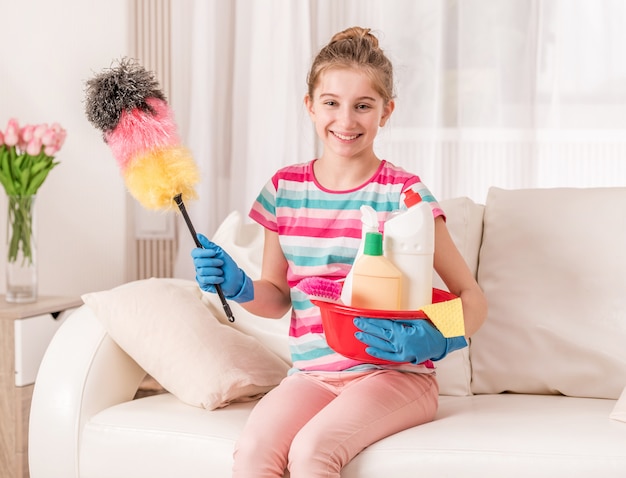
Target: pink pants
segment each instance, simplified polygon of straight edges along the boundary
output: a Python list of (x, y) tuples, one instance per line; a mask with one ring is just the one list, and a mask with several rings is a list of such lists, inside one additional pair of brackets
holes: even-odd
[(339, 477), (341, 469), (365, 447), (385, 437), (405, 429), (433, 420), (438, 404), (438, 385), (434, 375), (417, 374), (386, 370), (370, 372), (296, 373), (284, 379), (280, 385), (266, 395), (254, 408), (235, 447), (233, 478), (282, 477), (286, 468), (290, 471), (291, 478)]

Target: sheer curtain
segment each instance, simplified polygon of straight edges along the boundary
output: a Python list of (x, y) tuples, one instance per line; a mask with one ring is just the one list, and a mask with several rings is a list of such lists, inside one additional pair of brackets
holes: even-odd
[[(301, 104), (305, 90), (303, 86), (312, 49), (311, 41), (309, 4), (305, 1), (201, 1), (172, 2), (173, 50), (182, 54), (174, 54), (174, 84), (172, 101), (182, 133), (200, 168), (202, 181), (198, 188), (199, 200), (186, 205), (197, 231), (210, 236), (221, 221), (233, 210), (239, 210), (245, 215), (262, 186), (279, 167), (312, 156), (314, 145), (313, 133)], [(179, 230), (179, 251), (175, 275), (182, 277), (189, 276), (189, 252), (194, 243), (184, 225)]]
[[(245, 215), (261, 187), (278, 167), (315, 158), (318, 146), (302, 103), (307, 71), (314, 54), (335, 32), (354, 24), (372, 28), (396, 68), (396, 110), (389, 124), (380, 132), (376, 147), (378, 155), (419, 174), (439, 199), (464, 195), (483, 203), (489, 188), (624, 186), (626, 176), (626, 60), (622, 46), (626, 44), (626, 3), (619, 0), (360, 0), (232, 0), (189, 0), (172, 4), (174, 68), (172, 100), (182, 131), (202, 171), (199, 200), (188, 206), (197, 229), (210, 235), (229, 212), (236, 209)], [(181, 229), (178, 276), (189, 275), (188, 254), (193, 245), (187, 231)]]

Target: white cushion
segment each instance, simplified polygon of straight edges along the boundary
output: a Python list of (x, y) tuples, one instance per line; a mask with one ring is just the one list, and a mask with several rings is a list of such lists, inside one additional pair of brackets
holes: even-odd
[(624, 251), (626, 235), (626, 188), (507, 190), (492, 188), (489, 192), (485, 210), (483, 244), (480, 252), (478, 278), (490, 304), (487, 322), (473, 337), (471, 352), (473, 375), (472, 389), (474, 393), (514, 392), (617, 399), (626, 384), (626, 279), (626, 255)]
[(619, 421), (626, 422), (626, 387), (625, 387), (619, 399), (615, 405), (611, 413), (610, 418), (614, 419)]
[[(470, 198), (456, 198), (441, 201), (440, 205), (446, 214), (446, 224), (453, 240), (472, 272), (476, 277), (478, 262), (478, 255), (481, 243), (483, 214), (484, 206), (474, 203)], [(437, 375), (440, 388), (440, 395), (466, 396), (471, 394), (471, 368), (468, 347), (454, 352), (435, 363), (437, 370)], [(433, 280), (433, 286), (442, 289), (447, 290), (440, 277), (435, 273)]]
[[(245, 223), (242, 215), (234, 210), (223, 222), (213, 236), (211, 240), (224, 249), (246, 273), (253, 280), (260, 278), (261, 274), (264, 240), (264, 228), (257, 223)], [(281, 319), (269, 319), (259, 317), (248, 312), (240, 305), (230, 300), (229, 305), (236, 320), (230, 325), (234, 328), (261, 341), (266, 347), (290, 364), (291, 360), (288, 342), (288, 333), (290, 321), (290, 312), (286, 313)], [(217, 295), (212, 293), (203, 293), (203, 300), (221, 323), (228, 323), (225, 313)]]
[(225, 406), (232, 402), (251, 400), (268, 391), (279, 383), (287, 373), (288, 365), (256, 339), (219, 323), (200, 299), (199, 289), (194, 282), (152, 278), (129, 283), (107, 291), (84, 294), (81, 298), (93, 311), (115, 342), (166, 389), (182, 401), (193, 406), (211, 409)]
[(92, 478), (133, 477), (166, 478), (181, 477), (232, 477), (232, 456), (235, 442), (243, 427), (255, 402), (231, 404), (227, 407), (208, 412), (199, 408), (186, 406), (168, 393), (126, 402), (106, 409), (95, 415), (85, 424), (80, 447), (80, 476)]
[[(409, 478), (442, 476), (472, 478), (504, 477), (579, 478), (594, 476), (605, 478), (623, 477), (626, 469), (626, 425), (607, 418), (615, 401), (554, 396), (500, 395), (460, 397), (441, 397), (436, 419), (432, 422), (405, 430), (376, 442), (357, 455), (342, 471), (341, 478)], [(232, 450), (254, 403), (241, 403), (210, 412), (182, 405), (168, 394), (123, 403), (99, 412), (86, 423), (81, 442), (79, 463), (81, 476), (92, 478), (131, 477), (167, 478), (182, 476), (189, 478), (204, 477), (219, 478), (232, 476)]]

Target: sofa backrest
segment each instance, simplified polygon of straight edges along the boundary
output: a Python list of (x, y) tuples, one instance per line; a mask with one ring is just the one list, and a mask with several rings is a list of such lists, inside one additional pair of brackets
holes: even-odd
[(485, 206), (483, 239), (479, 257), (478, 280), (489, 301), (488, 320), (472, 339), (470, 350), (472, 369), (472, 392), (477, 393), (514, 392), (617, 399), (626, 385), (626, 198), (626, 188), (603, 188), (577, 189), (571, 188), (512, 190), (491, 188)]
[[(464, 395), (507, 392), (553, 394), (603, 398), (617, 398), (626, 384), (626, 254), (622, 245), (626, 242), (626, 188), (505, 190), (492, 187), (484, 207), (465, 197), (440, 201), (453, 239), (487, 296), (490, 311), (485, 325), (471, 338), (470, 347), (453, 353), (436, 364), (441, 395)], [(224, 222), (213, 237), (253, 279), (260, 276), (264, 229), (256, 224), (245, 223), (241, 215), (235, 211)], [(288, 314), (280, 320), (259, 319), (235, 303), (231, 303), (237, 319), (233, 326), (245, 333), (256, 337), (282, 358), (289, 362), (287, 335), (289, 323)], [(218, 314), (221, 308), (214, 295), (206, 293), (204, 299)], [(435, 276), (434, 287), (445, 288), (439, 278)]]

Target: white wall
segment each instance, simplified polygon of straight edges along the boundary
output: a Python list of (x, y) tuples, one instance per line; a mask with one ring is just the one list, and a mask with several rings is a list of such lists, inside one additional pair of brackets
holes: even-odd
[[(39, 295), (78, 295), (88, 291), (101, 290), (123, 283), (126, 279), (126, 191), (117, 165), (99, 132), (86, 119), (83, 102), (85, 81), (112, 64), (113, 60), (128, 54), (128, 2), (124, 0), (63, 0), (55, 2), (44, 0), (0, 0), (0, 43), (2, 50), (0, 65), (0, 128), (4, 129), (9, 118), (16, 117), (22, 124), (58, 121), (68, 132), (66, 144), (55, 158), (62, 163), (52, 171), (39, 191), (37, 201), (38, 227)], [(0, 294), (5, 292), (6, 234), (6, 197), (0, 187)]]

